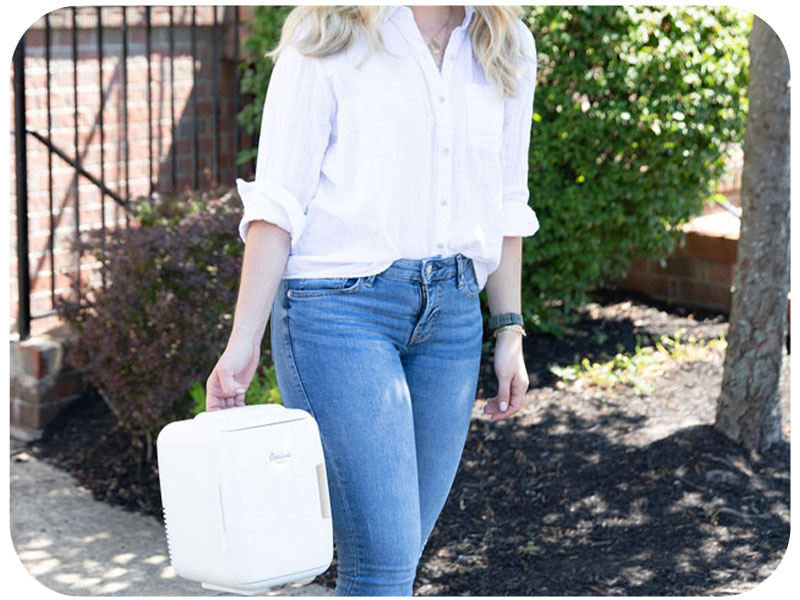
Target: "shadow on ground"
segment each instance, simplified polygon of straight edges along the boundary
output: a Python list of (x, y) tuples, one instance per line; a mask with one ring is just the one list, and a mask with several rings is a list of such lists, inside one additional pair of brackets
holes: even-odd
[(789, 446), (785, 441), (754, 463), (740, 448), (707, 425), (685, 428), (640, 448), (613, 442), (608, 429), (633, 427), (640, 420), (615, 411), (606, 414), (604, 422), (551, 408), (513, 424), (474, 420), (461, 469), (438, 526), (428, 543), (418, 579), (425, 593), (460, 595), (700, 595), (711, 593), (738, 593), (765, 579), (775, 569), (789, 542)]

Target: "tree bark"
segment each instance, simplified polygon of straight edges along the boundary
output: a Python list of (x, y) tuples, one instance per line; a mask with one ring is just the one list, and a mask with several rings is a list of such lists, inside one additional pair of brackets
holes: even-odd
[(787, 296), (789, 289), (790, 148), (789, 144), (790, 106), (789, 70), (788, 56), (779, 38), (766, 23), (754, 15), (750, 40), (749, 103), (745, 135), (741, 198), (742, 216), (721, 393), (717, 401), (715, 428), (753, 453), (763, 452), (781, 438), (781, 380), (787, 324)]

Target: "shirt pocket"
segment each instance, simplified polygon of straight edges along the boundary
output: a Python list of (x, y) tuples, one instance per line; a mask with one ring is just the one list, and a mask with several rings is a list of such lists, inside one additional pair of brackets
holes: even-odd
[(498, 152), (502, 143), (503, 121), (503, 102), (497, 95), (493, 85), (475, 83), (468, 83), (466, 87), (467, 127), (467, 138), (470, 145)]

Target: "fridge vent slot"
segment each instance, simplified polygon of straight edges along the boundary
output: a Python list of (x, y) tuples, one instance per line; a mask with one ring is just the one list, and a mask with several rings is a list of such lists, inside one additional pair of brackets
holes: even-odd
[(162, 510), (163, 510), (163, 517), (166, 537), (167, 547), (170, 563), (174, 565), (172, 547), (170, 542), (169, 527), (169, 522), (167, 516), (167, 510), (165, 505)]

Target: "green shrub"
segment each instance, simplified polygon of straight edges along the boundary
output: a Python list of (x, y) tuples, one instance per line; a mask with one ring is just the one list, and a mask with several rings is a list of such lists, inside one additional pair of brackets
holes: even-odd
[[(281, 30), (284, 21), (293, 6), (255, 6), (253, 19), (246, 24), (247, 29), (243, 43), (244, 59), (238, 67), (243, 71), (240, 86), (241, 93), (252, 98), (252, 102), (245, 105), (237, 117), (240, 123), (248, 134), (253, 135), (259, 132), (268, 82), (272, 72), (273, 61), (264, 55), (276, 46), (280, 38)], [(243, 164), (255, 158), (257, 154), (257, 147), (240, 151), (237, 156), (237, 164)]]
[(527, 19), (537, 42), (539, 67), (530, 155), (530, 203), (539, 217), (541, 228), (533, 237), (525, 239), (523, 262), (523, 306), (534, 326), (558, 332), (559, 323), (575, 318), (572, 309), (584, 303), (591, 290), (623, 275), (633, 259), (640, 255), (664, 259), (683, 234), (677, 227), (702, 211), (704, 201), (712, 197), (714, 181), (723, 174), (726, 147), (743, 139), (746, 105), (748, 23), (745, 14), (730, 8), (602, 6), (580, 7), (543, 7), (530, 7)]
[[(146, 444), (149, 457), (155, 437), (168, 422), (191, 417), (196, 404), (190, 389), (196, 380), (204, 383), (228, 342), (238, 292), (243, 245), (235, 234), (241, 215), (241, 202), (233, 192), (222, 196), (205, 194), (176, 198), (163, 197), (138, 202), (131, 228), (108, 232), (104, 241), (101, 229), (87, 232), (79, 247), (86, 254), (96, 257), (107, 285), (88, 289), (80, 303), (61, 297), (56, 308), (77, 334), (69, 350), (70, 363), (86, 372), (88, 380), (97, 388), (118, 419), (119, 425), (132, 433), (135, 444)], [(255, 384), (262, 387), (249, 394), (251, 398), (269, 384), (263, 378)]]

